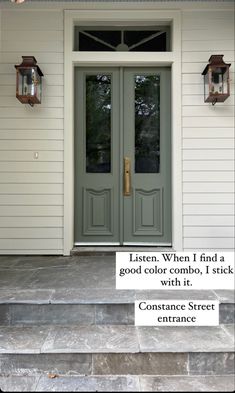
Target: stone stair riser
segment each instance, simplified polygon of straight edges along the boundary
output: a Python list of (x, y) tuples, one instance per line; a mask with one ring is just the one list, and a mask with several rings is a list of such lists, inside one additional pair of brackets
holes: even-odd
[(37, 375), (43, 373), (54, 373), (60, 375), (232, 375), (234, 372), (234, 354), (230, 352), (216, 352), (204, 353), (200, 352), (188, 353), (155, 353), (147, 352), (145, 353), (77, 353), (19, 354), (4, 354), (0, 355), (0, 375)]
[[(126, 304), (31, 304), (9, 303), (9, 304), (0, 304), (0, 325), (14, 325), (57, 324), (67, 324), (110, 325), (134, 325), (134, 303)], [(230, 324), (235, 322), (234, 303), (220, 303), (220, 324)]]

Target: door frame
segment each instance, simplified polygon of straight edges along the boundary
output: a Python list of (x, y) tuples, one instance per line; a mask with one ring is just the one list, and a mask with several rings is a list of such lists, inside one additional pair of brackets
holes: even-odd
[[(111, 3), (108, 10), (98, 10), (98, 3), (96, 3), (96, 9), (90, 10), (83, 9), (79, 10), (65, 10), (64, 13), (64, 255), (69, 255), (74, 246), (74, 67), (83, 66), (111, 66), (154, 67), (171, 66), (171, 114), (172, 124), (171, 129), (172, 151), (171, 150), (172, 174), (172, 248), (177, 251), (182, 250), (182, 148), (181, 121), (181, 15), (180, 11), (162, 10), (144, 10), (136, 9), (138, 6), (133, 9), (112, 10)], [(74, 37), (74, 25), (111, 25), (114, 23), (125, 25), (142, 25), (167, 23), (171, 25), (171, 52), (145, 52), (144, 57), (139, 52), (97, 52), (83, 52), (73, 51)]]

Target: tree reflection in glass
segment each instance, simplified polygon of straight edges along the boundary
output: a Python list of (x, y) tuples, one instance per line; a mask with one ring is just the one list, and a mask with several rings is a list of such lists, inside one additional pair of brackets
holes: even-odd
[(111, 75), (97, 74), (99, 75), (87, 75), (86, 78), (86, 172), (91, 173), (110, 173), (111, 169), (111, 111), (112, 107), (111, 98)]
[(160, 75), (136, 75), (135, 78), (135, 173), (158, 173), (160, 170)]

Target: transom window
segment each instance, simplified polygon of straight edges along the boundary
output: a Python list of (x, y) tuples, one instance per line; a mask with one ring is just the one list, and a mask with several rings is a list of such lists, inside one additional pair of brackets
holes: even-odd
[(75, 26), (75, 40), (74, 51), (116, 51), (147, 52), (170, 51), (170, 26), (122, 27), (124, 28), (116, 27), (101, 27), (97, 28), (91, 27), (81, 27)]

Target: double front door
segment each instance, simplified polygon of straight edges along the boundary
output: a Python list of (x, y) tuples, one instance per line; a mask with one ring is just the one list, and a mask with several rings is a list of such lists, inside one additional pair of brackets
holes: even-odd
[(132, 244), (137, 245), (171, 245), (171, 144), (170, 131), (171, 125), (170, 112), (170, 68), (75, 68), (75, 216), (74, 220), (75, 234), (75, 244), (118, 245)]

